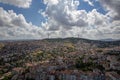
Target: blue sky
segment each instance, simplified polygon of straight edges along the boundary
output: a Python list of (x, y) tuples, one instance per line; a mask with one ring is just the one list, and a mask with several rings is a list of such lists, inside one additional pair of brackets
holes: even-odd
[(92, 0), (94, 5), (95, 6), (91, 6), (87, 3), (82, 0), (80, 0), (80, 4), (78, 8), (79, 9), (85, 9), (86, 11), (90, 11), (94, 9), (97, 9), (97, 11), (103, 14), (107, 13), (106, 12), (103, 8), (101, 4), (97, 1), (96, 0)]
[[(28, 22), (32, 22), (34, 25), (39, 26), (41, 25), (41, 22), (45, 22), (45, 21), (44, 17), (40, 14), (39, 15), (38, 11), (41, 10), (45, 11), (46, 6), (43, 2), (43, 0), (33, 0), (31, 6), (30, 4), (30, 8), (25, 9), (27, 8), (23, 9), (25, 8), (19, 8), (13, 5), (6, 4), (2, 3), (0, 3), (0, 7), (2, 7), (6, 10), (13, 10), (15, 13), (19, 14), (23, 14), (27, 21)], [(102, 7), (99, 2), (95, 2), (94, 0), (94, 6), (90, 6), (87, 2), (85, 2), (82, 0), (80, 0), (80, 6), (79, 4), (78, 9), (81, 10), (82, 9), (87, 11), (88, 12), (94, 9), (94, 8), (99, 10), (97, 11), (101, 13), (104, 14), (106, 13), (104, 9)]]
[(120, 35), (120, 17), (119, 6), (120, 8), (119, 0), (114, 1), (114, 0), (67, 0), (27, 0), (23, 1), (17, 0), (10, 0), (12, 1), (6, 0), (0, 0), (0, 40), (3, 39), (38, 39), (47, 38), (47, 36), (48, 32), (51, 36), (51, 38), (62, 37), (76, 37), (79, 33), (81, 38), (98, 39), (103, 39), (108, 38), (119, 39)]
[(6, 4), (2, 3), (0, 3), (0, 7), (2, 7), (6, 10), (12, 10), (16, 13), (19, 14), (23, 14), (27, 21), (27, 22), (31, 22), (35, 25), (39, 26), (42, 21), (44, 21), (44, 19), (38, 12), (40, 9), (45, 10), (45, 6), (41, 0), (33, 0), (31, 6), (30, 4), (30, 8), (25, 9), (23, 8), (19, 8), (13, 5)]

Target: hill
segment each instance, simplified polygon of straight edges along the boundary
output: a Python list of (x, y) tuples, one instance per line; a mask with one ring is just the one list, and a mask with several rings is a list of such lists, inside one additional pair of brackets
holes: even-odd
[[(112, 78), (116, 79), (120, 79), (120, 63), (119, 65), (120, 57), (120, 41), (109, 41), (91, 40), (79, 38), (55, 38), (53, 39), (34, 40), (10, 41), (1, 41), (0, 44), (0, 80), (15, 80), (19, 79), (26, 80), (51, 80), (51, 76), (54, 80), (61, 80), (65, 78), (64, 80), (72, 80), (78, 78), (86, 80), (112, 80)], [(115, 75), (113, 76), (111, 78), (111, 75)], [(82, 76), (86, 76), (86, 78), (84, 77)], [(39, 77), (42, 76), (44, 77)]]

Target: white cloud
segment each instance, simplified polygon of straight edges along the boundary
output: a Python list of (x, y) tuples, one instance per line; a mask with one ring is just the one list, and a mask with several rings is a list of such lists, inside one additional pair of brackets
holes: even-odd
[(4, 9), (0, 7), (0, 39), (28, 39), (33, 38), (31, 39), (39, 38), (43, 38), (44, 32), (45, 34), (44, 29), (41, 28), (36, 26), (31, 23), (27, 23), (24, 16), (22, 14), (18, 14), (18, 15), (12, 10), (5, 11)]
[(45, 5), (46, 4), (50, 4), (49, 3), (53, 5), (54, 5), (58, 4), (58, 0), (44, 0)]
[[(88, 12), (84, 10), (79, 10), (77, 9), (80, 4), (79, 5), (79, 0), (48, 0), (52, 2), (46, 3), (47, 7), (45, 11), (45, 12), (40, 13), (42, 14), (46, 17), (48, 18), (47, 22), (43, 23), (43, 27), (45, 27), (49, 32), (56, 32), (53, 34), (51, 33), (51, 37), (52, 36), (56, 33), (57, 35), (55, 36), (58, 36), (58, 33), (60, 37), (70, 37), (75, 36), (79, 34), (80, 34), (81, 37), (95, 39), (107, 38), (112, 37), (110, 38), (115, 38), (115, 39), (120, 37), (119, 33), (118, 35), (120, 29), (118, 27), (117, 29), (119, 30), (117, 31), (116, 32), (116, 28), (111, 28), (113, 27), (117, 27), (115, 22), (111, 22), (111, 17), (108, 16), (108, 13), (104, 15), (105, 14), (99, 13), (96, 9), (92, 9), (94, 10)], [(117, 26), (120, 27), (119, 25)], [(118, 22), (120, 22), (119, 20)]]
[(77, 8), (79, 4), (79, 0), (74, 0), (76, 1), (72, 0), (57, 0), (57, 4), (52, 4), (55, 2), (47, 3), (47, 7), (45, 13), (44, 11), (44, 15), (46, 15), (48, 19), (47, 25), (50, 30), (59, 30), (61, 28), (70, 29), (75, 26), (82, 27), (88, 26), (87, 25), (86, 21), (85, 21), (87, 17), (84, 15), (86, 15), (86, 11), (84, 10), (77, 10)]
[(83, 0), (83, 1), (88, 3), (90, 6), (94, 6), (93, 2), (90, 1), (92, 0)]
[(112, 17), (114, 20), (120, 20), (120, 0), (100, 0), (100, 1), (103, 6), (108, 12), (108, 16)]
[(0, 2), (7, 4), (13, 5), (21, 8), (29, 8), (32, 2), (32, 0), (0, 0)]
[[(9, 10), (7, 11), (2, 8), (0, 8), (0, 38), (5, 39), (26, 39), (45, 38), (47, 37), (47, 33), (51, 34), (50, 35), (50, 37), (77, 37), (78, 33), (80, 36), (80, 37), (94, 39), (101, 39), (108, 38), (119, 39), (120, 37), (120, 21), (117, 17), (117, 19), (114, 17), (119, 15), (119, 11), (109, 6), (107, 10), (108, 10), (108, 13), (104, 14), (100, 13), (95, 9), (92, 10), (88, 12), (85, 10), (78, 10), (78, 7), (80, 4), (79, 0), (44, 0), (44, 4), (46, 4), (46, 8), (45, 11), (39, 11), (39, 13), (41, 13), (46, 20), (47, 21), (41, 24), (42, 26), (40, 27), (36, 26), (31, 23), (28, 23), (25, 18), (22, 14), (18, 14), (18, 16), (13, 10)], [(108, 6), (109, 5), (104, 3), (103, 6), (106, 5)], [(115, 14), (112, 13), (114, 10)], [(100, 3), (103, 3), (103, 1), (101, 0), (102, 2)], [(116, 4), (112, 5), (115, 6), (115, 5)], [(119, 6), (118, 3), (117, 5)], [(105, 8), (107, 8), (106, 6)]]
[(108, 16), (107, 18), (107, 16), (100, 13), (95, 9), (93, 9), (93, 10), (87, 13), (87, 21), (89, 24), (89, 26), (97, 26), (95, 27), (103, 26), (108, 24), (110, 20)]

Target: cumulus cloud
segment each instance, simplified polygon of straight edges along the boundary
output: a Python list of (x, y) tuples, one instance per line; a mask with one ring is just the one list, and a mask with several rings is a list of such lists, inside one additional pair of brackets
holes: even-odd
[(120, 0), (100, 0), (101, 4), (101, 6), (102, 4), (104, 8), (108, 11), (109, 11), (108, 14), (109, 16), (116, 20), (120, 20)]
[(107, 18), (107, 16), (100, 13), (95, 9), (93, 9), (93, 10), (87, 13), (87, 21), (89, 24), (89, 26), (94, 26), (98, 27), (99, 26), (103, 26), (108, 24), (110, 20), (108, 16)]
[(52, 0), (54, 1), (50, 0), (45, 1), (47, 0), (43, 1), (45, 2), (46, 5), (47, 3), (47, 7), (45, 12), (43, 13), (48, 17), (48, 21), (47, 25), (48, 23), (48, 28), (51, 30), (59, 30), (61, 28), (70, 29), (74, 27), (74, 26), (83, 27), (87, 26), (88, 25), (85, 20), (86, 20), (87, 17), (84, 15), (86, 15), (86, 11), (84, 10), (77, 10), (79, 4), (79, 0), (74, 0), (76, 1), (72, 0)]
[[(119, 21), (117, 22), (117, 26), (116, 24), (113, 20), (111, 23), (111, 17), (109, 16), (108, 15), (109, 12), (105, 14), (103, 14), (99, 12), (95, 9), (92, 9), (94, 10), (88, 12), (85, 10), (79, 10), (77, 9), (80, 4), (79, 0), (44, 0), (44, 4), (47, 6), (45, 12), (40, 13), (43, 14), (46, 18), (47, 16), (47, 22), (43, 23), (45, 25), (43, 25), (46, 29), (47, 30), (51, 32), (57, 32), (55, 33), (60, 35), (59, 36), (63, 37), (67, 36), (68, 37), (77, 36), (75, 35), (80, 34), (81, 37), (94, 39), (98, 39), (111, 37), (114, 38), (118, 38), (119, 34), (115, 34), (118, 33), (119, 33), (120, 28), (117, 28), (118, 30), (116, 31), (116, 27), (119, 27), (120, 27), (118, 23)], [(86, 2), (92, 6), (93, 6), (92, 2), (89, 0), (83, 0)], [(112, 33), (113, 35), (113, 36), (111, 35)], [(103, 5), (104, 6), (105, 2)], [(115, 27), (115, 28), (111, 28), (114, 27)], [(116, 35), (117, 37), (114, 36)]]
[(107, 16), (102, 14), (96, 11), (98, 10), (94, 9), (92, 11), (88, 12), (85, 10), (79, 10), (77, 9), (80, 4), (79, 5), (79, 0), (52, 0), (54, 1), (50, 0), (49, 0), (49, 3), (47, 3), (48, 1), (48, 0), (47, 1), (45, 0), (45, 4), (47, 4), (47, 7), (45, 11), (46, 12), (41, 13), (45, 15), (43, 16), (47, 16), (48, 20), (46, 24), (45, 22), (46, 25), (45, 25), (47, 29), (53, 31), (51, 30), (55, 31), (60, 29), (63, 28), (68, 30), (73, 28), (76, 27), (81, 27), (79, 28), (84, 27), (93, 26), (106, 25), (109, 20)]
[(2, 3), (13, 5), (21, 8), (29, 8), (32, 2), (32, 0), (0, 0), (1, 4)]
[(44, 34), (44, 29), (41, 28), (36, 26), (31, 23), (28, 23), (25, 19), (25, 18), (22, 14), (18, 14), (18, 15), (12, 10), (5, 11), (4, 9), (0, 7), (0, 38), (3, 39), (28, 39), (33, 38), (31, 39), (38, 38), (42, 38), (42, 37)]
[[(94, 9), (88, 12), (85, 10), (78, 10), (78, 7), (80, 4), (79, 0), (44, 0), (44, 4), (46, 5), (45, 11), (41, 11), (40, 9), (39, 13), (43, 15), (43, 16), (46, 20), (46, 22), (42, 22), (41, 27), (36, 26), (31, 23), (28, 23), (25, 18), (22, 14), (16, 14), (13, 10), (9, 10), (7, 11), (2, 8), (0, 8), (0, 38), (5, 39), (31, 39), (46, 38), (48, 33), (52, 38), (61, 37), (77, 37), (78, 35), (83, 38), (98, 39), (110, 38), (119, 39), (120, 35), (120, 27), (119, 12), (118, 8), (119, 4), (118, 5), (117, 0), (113, 3), (113, 0), (108, 0), (112, 3), (106, 3), (105, 4), (106, 0), (100, 0), (101, 5), (103, 5), (105, 9), (105, 10), (109, 11), (105, 14), (103, 14), (97, 11), (97, 9)], [(87, 0), (89, 1), (91, 0)]]

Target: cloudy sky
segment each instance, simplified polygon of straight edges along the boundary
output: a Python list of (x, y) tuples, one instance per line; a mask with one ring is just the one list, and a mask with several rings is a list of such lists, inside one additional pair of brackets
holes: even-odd
[(49, 33), (51, 38), (57, 38), (74, 37), (78, 37), (78, 34), (80, 38), (97, 39), (106, 39), (110, 38), (115, 39), (120, 39), (120, 0), (0, 0), (0, 40), (17, 39), (40, 39), (47, 38)]

